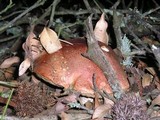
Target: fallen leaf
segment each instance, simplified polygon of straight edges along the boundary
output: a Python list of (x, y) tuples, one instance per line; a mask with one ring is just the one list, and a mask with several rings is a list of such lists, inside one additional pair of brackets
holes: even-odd
[(160, 93), (152, 102), (152, 106), (156, 105), (160, 105)]
[(101, 46), (101, 49), (106, 52), (109, 52), (109, 49), (105, 46)]
[(8, 68), (12, 66), (13, 64), (17, 63), (21, 62), (20, 61), (19, 57), (15, 56), (11, 57), (3, 61), (3, 62), (0, 66), (0, 68)]
[(150, 85), (152, 81), (153, 77), (152, 75), (148, 74), (144, 74), (142, 77), (142, 84), (143, 88)]
[(25, 58), (30, 58), (31, 59), (32, 58), (31, 53), (32, 39), (33, 41), (35, 37), (36, 37), (34, 33), (32, 32), (34, 31), (31, 31), (28, 36), (25, 43), (22, 45), (23, 50), (24, 48), (25, 54)]
[(77, 100), (80, 94), (76, 93), (73, 93), (69, 95), (61, 98), (60, 97), (59, 101), (62, 101), (66, 103), (75, 102), (77, 102)]
[(16, 67), (10, 67), (6, 69), (5, 68), (4, 73), (5, 79), (13, 79), (15, 71), (16, 71)]
[(98, 22), (96, 24), (94, 31), (95, 36), (97, 40), (104, 43), (108, 45), (109, 37), (108, 38), (108, 33), (106, 32), (108, 25), (108, 24), (105, 20), (105, 14), (103, 13), (100, 18)]
[(114, 104), (114, 102), (108, 98), (106, 97), (104, 97), (104, 104), (110, 105), (113, 106)]
[(55, 105), (55, 109), (54, 113), (57, 114), (58, 114), (67, 110), (68, 110), (68, 107), (64, 104), (60, 102), (57, 102)]
[(41, 54), (43, 50), (42, 46), (39, 40), (35, 39), (36, 38), (35, 34), (31, 31), (26, 40), (26, 41), (22, 46), (25, 52), (25, 58), (28, 58), (32, 60), (33, 61), (38, 58)]
[(20, 64), (19, 69), (19, 76), (23, 75), (26, 71), (31, 65), (31, 60), (28, 58), (27, 58)]
[(156, 75), (156, 73), (153, 67), (146, 67), (146, 70), (152, 74), (152, 75)]
[(114, 104), (115, 103), (111, 100), (105, 97), (104, 98), (104, 104), (100, 105), (96, 107), (92, 117), (92, 119), (97, 120), (103, 119), (104, 116), (108, 114), (109, 114), (110, 109), (111, 109)]
[[(160, 110), (154, 110), (150, 116), (152, 117), (150, 118), (155, 118), (153, 117), (157, 118), (160, 117)], [(155, 120), (157, 120), (156, 118)]]
[(100, 106), (99, 95), (97, 91), (95, 91), (94, 106), (94, 108), (98, 108), (96, 107)]
[(93, 102), (93, 98), (85, 97), (81, 96), (79, 99), (81, 104), (83, 105), (87, 103), (88, 102), (94, 103)]
[(112, 107), (112, 105), (110, 104), (104, 104), (99, 106), (95, 109), (95, 110), (93, 114), (92, 119), (97, 119), (98, 120), (103, 118), (103, 116), (104, 118), (106, 114), (107, 115)]
[(34, 25), (33, 27), (32, 25), (31, 30), (31, 31), (28, 36), (25, 43), (23, 43), (22, 48), (24, 49), (25, 53), (25, 60), (20, 64), (19, 69), (19, 76), (23, 75), (26, 71), (31, 65), (34, 61), (36, 59), (42, 54), (43, 50), (41, 43), (36, 38), (36, 36), (33, 32)]
[(40, 35), (40, 40), (42, 45), (49, 54), (53, 53), (57, 51), (62, 48), (62, 46), (59, 40), (57, 35), (52, 29), (45, 27), (44, 28)]
[(32, 79), (33, 83), (38, 84), (40, 82), (37, 77), (36, 78), (33, 74), (31, 77), (31, 81)]
[(61, 120), (70, 120), (71, 119), (68, 114), (64, 113), (66, 112), (61, 112), (61, 116), (60, 114), (61, 118)]

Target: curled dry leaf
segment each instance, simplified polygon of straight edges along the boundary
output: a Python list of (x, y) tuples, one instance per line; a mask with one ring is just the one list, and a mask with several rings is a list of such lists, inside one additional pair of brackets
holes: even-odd
[(15, 56), (11, 57), (3, 61), (3, 62), (0, 66), (0, 68), (8, 68), (12, 66), (13, 64), (17, 63), (21, 62), (20, 61), (19, 57)]
[(22, 46), (25, 52), (25, 58), (28, 58), (32, 60), (33, 61), (38, 58), (41, 54), (41, 53), (43, 50), (42, 46), (41, 45), (40, 41), (39, 41), (35, 39), (36, 37), (34, 33), (32, 32), (31, 31), (27, 38), (25, 43), (22, 45), (24, 46)]
[(152, 75), (148, 74), (144, 74), (142, 77), (142, 84), (143, 88), (149, 86), (151, 84), (153, 77)]
[(42, 45), (49, 54), (53, 53), (57, 51), (62, 48), (62, 46), (60, 42), (56, 33), (52, 30), (50, 28), (44, 27), (44, 28), (41, 34), (40, 35), (40, 40)]
[(150, 74), (154, 75), (152, 76), (156, 75), (156, 73), (153, 67), (146, 67), (145, 69), (149, 72), (150, 72)]
[(31, 45), (32, 41), (32, 39), (33, 41), (35, 37), (36, 37), (34, 33), (31, 31), (28, 36), (25, 43), (22, 45), (23, 50), (24, 48), (25, 54), (25, 58), (32, 58), (31, 53), (31, 49), (32, 43)]
[(108, 36), (108, 32), (107, 34), (106, 30), (108, 26), (108, 24), (105, 20), (105, 14), (103, 13), (100, 18), (100, 19), (96, 24), (94, 31), (95, 36), (97, 40), (102, 42), (108, 45), (109, 37)]
[(40, 40), (39, 42), (36, 38), (35, 40), (36, 36), (33, 32), (34, 31), (31, 31), (27, 38), (25, 44), (24, 42), (22, 46), (25, 52), (25, 60), (20, 64), (19, 71), (19, 76), (23, 75), (28, 68), (30, 67), (34, 60), (38, 58), (42, 53), (43, 49), (41, 45)]
[(30, 66), (31, 64), (31, 60), (28, 58), (27, 58), (20, 64), (19, 69), (19, 76), (23, 75)]
[(83, 105), (87, 103), (88, 102), (94, 103), (93, 102), (93, 98), (85, 97), (81, 96), (79, 99), (80, 103)]

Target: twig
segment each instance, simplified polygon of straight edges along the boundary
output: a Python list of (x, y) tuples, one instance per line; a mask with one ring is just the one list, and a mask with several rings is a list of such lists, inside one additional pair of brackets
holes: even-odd
[(7, 28), (12, 26), (15, 22), (27, 13), (36, 8), (44, 4), (46, 0), (38, 0), (36, 3), (22, 13), (15, 18), (11, 21), (9, 23), (5, 24), (4, 25), (0, 27), (0, 33), (4, 32)]
[(84, 24), (79, 21), (77, 22), (76, 22), (72, 24), (65, 26), (60, 27), (58, 33), (58, 38), (60, 36), (61, 32), (63, 29), (71, 27), (79, 24)]
[(159, 5), (157, 2), (159, 1), (153, 0), (152, 0), (154, 4), (158, 7)]
[(125, 0), (122, 0), (122, 3), (123, 9), (127, 9), (126, 8)]
[[(142, 39), (138, 38), (138, 36), (130, 29), (126, 23), (125, 22), (125, 26), (130, 33), (135, 39), (135, 42), (138, 42), (138, 44), (145, 44), (140, 40)], [(123, 20), (124, 22), (126, 21), (124, 20)]]
[(93, 13), (93, 11), (88, 1), (89, 0), (83, 0), (84, 3), (87, 9), (90, 13)]
[(130, 1), (130, 3), (128, 4), (126, 9), (129, 9), (131, 6), (133, 2), (134, 1)]
[[(140, 12), (136, 12), (135, 10), (134, 13), (138, 19), (137, 23), (142, 25), (145, 26), (146, 28), (149, 28), (150, 30), (157, 34), (157, 35), (160, 35), (160, 32), (157, 30), (150, 24), (144, 20), (144, 18), (143, 14), (140, 13)], [(158, 7), (157, 9), (154, 10), (153, 11), (157, 10), (157, 9), (160, 9), (160, 7)], [(144, 14), (144, 15), (147, 15), (147, 13)], [(148, 13), (150, 13), (149, 11)], [(152, 12), (152, 11), (151, 11)]]
[(49, 27), (53, 24), (53, 20), (55, 13), (55, 9), (58, 4), (61, 0), (54, 0), (52, 4), (52, 9), (50, 17), (49, 26)]
[(0, 15), (7, 11), (9, 9), (13, 7), (14, 5), (12, 1), (13, 0), (10, 0), (9, 6), (8, 4), (5, 9), (3, 9), (0, 13)]
[(142, 0), (141, 3), (141, 7), (140, 5), (141, 10), (141, 14), (143, 12), (144, 8), (144, 2), (146, 1)]
[(152, 9), (142, 14), (143, 18), (144, 17), (160, 9), (160, 6), (154, 9)]
[(120, 50), (121, 45), (122, 33), (120, 27), (121, 21), (121, 19), (122, 18), (118, 17), (116, 10), (113, 10), (113, 26), (116, 39), (117, 44), (117, 48)]
[(21, 11), (16, 11), (6, 16), (2, 17), (0, 17), (0, 20), (4, 20), (10, 17), (23, 12), (25, 10), (19, 10)]
[(10, 93), (8, 100), (5, 107), (3, 111), (3, 113), (1, 117), (1, 120), (3, 120), (3, 119), (5, 115), (10, 101), (14, 90), (14, 88), (13, 88)]
[(138, 4), (139, 0), (134, 0), (134, 8), (138, 8), (139, 7)]
[(48, 16), (51, 10), (51, 6), (53, 5), (51, 5), (47, 8), (46, 12), (43, 13), (42, 16), (37, 19), (33, 24), (35, 24), (35, 25), (40, 23), (46, 16)]
[(6, 38), (0, 39), (0, 43), (12, 40), (20, 36), (22, 34), (17, 34), (13, 36), (11, 36)]
[(139, 40), (139, 37), (130, 29), (129, 28), (124, 19), (123, 17), (123, 22), (124, 22), (127, 29), (134, 38), (133, 41), (137, 42), (137, 43), (142, 45), (148, 52), (150, 52), (152, 51), (148, 48), (146, 46), (143, 42), (143, 40), (142, 42), (140, 38)]
[[(76, 11), (64, 9), (63, 11), (59, 11), (55, 12), (55, 15), (81, 15), (87, 14), (91, 13), (87, 10), (84, 10)], [(99, 11), (94, 9), (94, 12), (99, 13), (101, 12)]]
[(115, 9), (116, 9), (119, 4), (120, 4), (121, 0), (117, 0), (117, 2), (115, 2), (115, 4), (110, 8)]
[(91, 18), (93, 17), (91, 16), (87, 19), (86, 24), (87, 38), (88, 48), (87, 53), (83, 54), (83, 55), (91, 60), (101, 68), (104, 73), (104, 74), (107, 80), (108, 77), (108, 81), (113, 91), (114, 95), (117, 99), (120, 98), (123, 93), (123, 91), (121, 87), (120, 86), (116, 73), (113, 68), (113, 67), (110, 63), (106, 58), (106, 57), (98, 44), (98, 42), (95, 37), (94, 35), (92, 23)]
[(96, 0), (93, 0), (96, 5), (100, 10), (103, 14), (104, 10), (104, 9), (101, 8), (99, 4), (98, 4)]
[(8, 82), (0, 81), (0, 85), (3, 86), (10, 87), (8, 88), (13, 88), (18, 87), (18, 84), (12, 83), (13, 82)]

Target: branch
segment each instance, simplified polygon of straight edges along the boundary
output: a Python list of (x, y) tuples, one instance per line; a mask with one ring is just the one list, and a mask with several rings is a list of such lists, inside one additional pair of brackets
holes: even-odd
[(113, 24), (114, 32), (116, 39), (117, 47), (120, 51), (122, 37), (122, 33), (120, 27), (121, 21), (121, 17), (117, 15), (117, 14), (116, 10), (113, 10)]
[(54, 16), (55, 14), (55, 9), (58, 4), (61, 0), (54, 0), (52, 4), (52, 9), (50, 17), (49, 26), (50, 27), (52, 25)]
[(89, 0), (83, 0), (84, 3), (87, 9), (91, 14), (93, 11), (88, 1)]
[(19, 37), (20, 35), (21, 37), (21, 34), (17, 34), (15, 35), (1, 39), (0, 38), (0, 43), (12, 40)]
[(0, 33), (4, 32), (6, 29), (12, 26), (13, 26), (14, 23), (19, 19), (32, 10), (44, 4), (46, 0), (38, 0), (36, 3), (22, 13), (15, 18), (11, 21), (9, 23), (5, 24), (4, 25), (0, 27)]
[[(93, 30), (92, 21), (91, 22), (92, 16), (91, 16), (87, 19), (86, 24), (87, 38), (88, 48), (87, 53), (83, 54), (83, 55), (91, 60), (97, 65), (98, 65), (100, 69), (101, 68), (104, 73), (105, 76), (109, 83), (111, 87), (115, 97), (120, 98), (123, 93), (123, 91), (121, 87), (120, 88), (119, 79), (121, 79), (117, 77), (117, 74), (113, 67), (114, 65), (111, 64), (109, 60), (106, 59), (106, 55), (103, 52), (98, 44), (98, 42), (95, 38)], [(110, 52), (112, 51), (108, 51)], [(107, 53), (109, 54), (111, 53)], [(111, 58), (111, 55), (110, 56)]]
[(13, 7), (14, 5), (12, 1), (13, 0), (10, 0), (9, 6), (8, 4), (5, 9), (3, 9), (0, 13), (0, 15), (7, 11), (9, 9)]

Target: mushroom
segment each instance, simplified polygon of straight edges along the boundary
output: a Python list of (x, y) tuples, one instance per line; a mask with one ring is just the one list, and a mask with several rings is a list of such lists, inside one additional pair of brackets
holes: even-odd
[[(82, 56), (82, 53), (85, 53), (87, 49), (87, 44), (85, 40), (83, 39), (75, 39), (70, 41), (70, 42), (74, 44), (72, 45), (66, 43), (62, 43), (62, 48), (54, 53), (50, 54), (44, 51), (43, 55), (42, 55), (34, 61), (33, 66), (33, 72), (34, 72), (41, 78), (49, 83), (66, 89), (70, 88), (79, 92), (83, 95), (86, 96), (90, 96), (90, 97), (94, 96), (93, 80), (93, 74), (95, 74), (95, 81), (96, 85), (99, 90), (102, 90), (108, 93), (112, 93), (112, 90), (110, 86), (101, 69), (95, 64), (90, 60)], [(122, 68), (117, 59), (115, 54), (112, 49), (108, 46), (106, 46), (109, 51), (110, 52), (104, 51), (104, 52), (107, 58), (113, 66), (113, 69), (118, 72), (116, 72), (119, 79), (120, 86), (125, 90), (129, 88), (129, 86), (127, 78)]]

